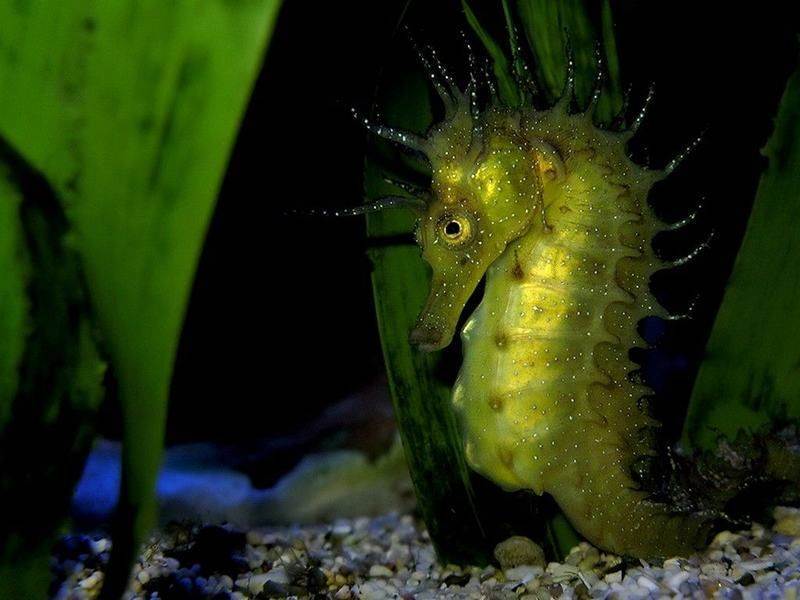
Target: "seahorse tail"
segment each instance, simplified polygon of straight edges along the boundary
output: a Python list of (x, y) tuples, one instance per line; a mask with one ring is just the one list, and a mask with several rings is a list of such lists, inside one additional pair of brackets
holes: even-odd
[(653, 559), (688, 555), (706, 545), (714, 529), (715, 519), (701, 512), (679, 512), (664, 503), (657, 502), (634, 481), (630, 473), (631, 460), (628, 452), (608, 440), (608, 432), (598, 432), (594, 437), (597, 447), (582, 460), (574, 460), (570, 465), (551, 474), (546, 489), (554, 498), (572, 524), (587, 540), (601, 548), (622, 555)]

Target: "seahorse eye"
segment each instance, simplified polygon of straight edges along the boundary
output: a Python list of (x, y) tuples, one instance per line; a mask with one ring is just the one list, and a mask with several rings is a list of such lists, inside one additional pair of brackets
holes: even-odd
[(439, 222), (439, 229), (441, 238), (448, 244), (453, 245), (461, 245), (469, 241), (472, 233), (472, 229), (470, 220), (467, 216), (448, 214), (442, 216)]
[(446, 236), (451, 239), (457, 239), (462, 233), (462, 227), (459, 221), (454, 219), (447, 222), (444, 228), (444, 232)]

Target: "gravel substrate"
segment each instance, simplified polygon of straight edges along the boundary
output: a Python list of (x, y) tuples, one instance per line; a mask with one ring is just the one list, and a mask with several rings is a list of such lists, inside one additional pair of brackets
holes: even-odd
[[(686, 559), (673, 557), (662, 564), (628, 564), (585, 543), (575, 547), (563, 563), (542, 564), (539, 548), (524, 538), (514, 538), (497, 552), (506, 568), (438, 566), (427, 533), (412, 517), (393, 515), (372, 519), (341, 520), (327, 526), (259, 529), (244, 532), (221, 526), (173, 526), (152, 540), (140, 559), (129, 598), (242, 600), (249, 598), (418, 599), (443, 599), (652, 598), (795, 598), (800, 588), (800, 510), (778, 508), (771, 530), (755, 523), (748, 531), (719, 533), (705, 552)], [(54, 562), (58, 600), (92, 599), (97, 596), (108, 557), (109, 541), (103, 537), (69, 536), (58, 545)]]

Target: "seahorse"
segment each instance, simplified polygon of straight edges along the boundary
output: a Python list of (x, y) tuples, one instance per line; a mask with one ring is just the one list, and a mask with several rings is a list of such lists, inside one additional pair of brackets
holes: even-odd
[(651, 498), (632, 476), (633, 463), (654, 453), (650, 432), (659, 425), (639, 405), (653, 390), (632, 375), (637, 366), (629, 356), (630, 349), (647, 346), (636, 325), (647, 316), (670, 317), (648, 288), (651, 274), (670, 265), (656, 255), (650, 241), (668, 225), (658, 219), (647, 200), (651, 187), (675, 168), (677, 159), (661, 170), (635, 164), (625, 151), (642, 115), (624, 132), (600, 129), (591, 118), (599, 91), (585, 110), (573, 113), (572, 71), (561, 99), (548, 109), (505, 106), (492, 94), (488, 106), (479, 106), (474, 76), (464, 93), (422, 59), (445, 107), (445, 117), (423, 136), (377, 124), (357, 115), (369, 131), (423, 154), (431, 164), (431, 189), (414, 199), (393, 196), (352, 210), (357, 213), (405, 204), (418, 213), (417, 241), (432, 272), (430, 295), (409, 338), (422, 351), (438, 350), (450, 344), (466, 302), (485, 277), (483, 298), (462, 329), (463, 361), (451, 397), (461, 420), (466, 458), (471, 467), (506, 489), (551, 494), (576, 529), (592, 543), (616, 553), (647, 558), (684, 555), (705, 544), (712, 528), (710, 519), (698, 513), (680, 512)]

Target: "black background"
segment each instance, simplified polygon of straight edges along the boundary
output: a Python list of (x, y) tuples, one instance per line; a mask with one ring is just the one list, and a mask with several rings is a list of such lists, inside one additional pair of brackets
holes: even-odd
[[(366, 136), (348, 118), (348, 105), (369, 106), (377, 86), (401, 64), (414, 66), (414, 58), (398, 26), (401, 17), (420, 38), (430, 40), (449, 57), (458, 57), (459, 28), (466, 28), (458, 3), (450, 0), (406, 2), (306, 2), (287, 0), (240, 132), (200, 264), (177, 360), (168, 431), (169, 441), (249, 439), (273, 435), (301, 426), (329, 403), (381, 377), (383, 367), (373, 309), (363, 219), (297, 219), (285, 215), (287, 208), (359, 204)], [(741, 236), (763, 162), (758, 151), (766, 139), (781, 90), (796, 55), (797, 20), (790, 3), (762, 2), (757, 5), (676, 0), (640, 2), (613, 2), (623, 80), (633, 85), (633, 106), (643, 98), (651, 81), (656, 83), (656, 99), (634, 148), (639, 156), (649, 154), (653, 166), (663, 165), (702, 130), (707, 130), (702, 144), (676, 175), (655, 190), (653, 203), (666, 214), (679, 216), (705, 196), (699, 226), (661, 245), (679, 255), (714, 229), (713, 247), (693, 265), (654, 282), (665, 299), (679, 310), (699, 293), (694, 321), (674, 327), (649, 373), (660, 394), (659, 413), (673, 427), (680, 422), (692, 379)], [(502, 40), (500, 2), (473, 0), (473, 7)], [(112, 434), (118, 427), (115, 412), (105, 416), (104, 429)]]

